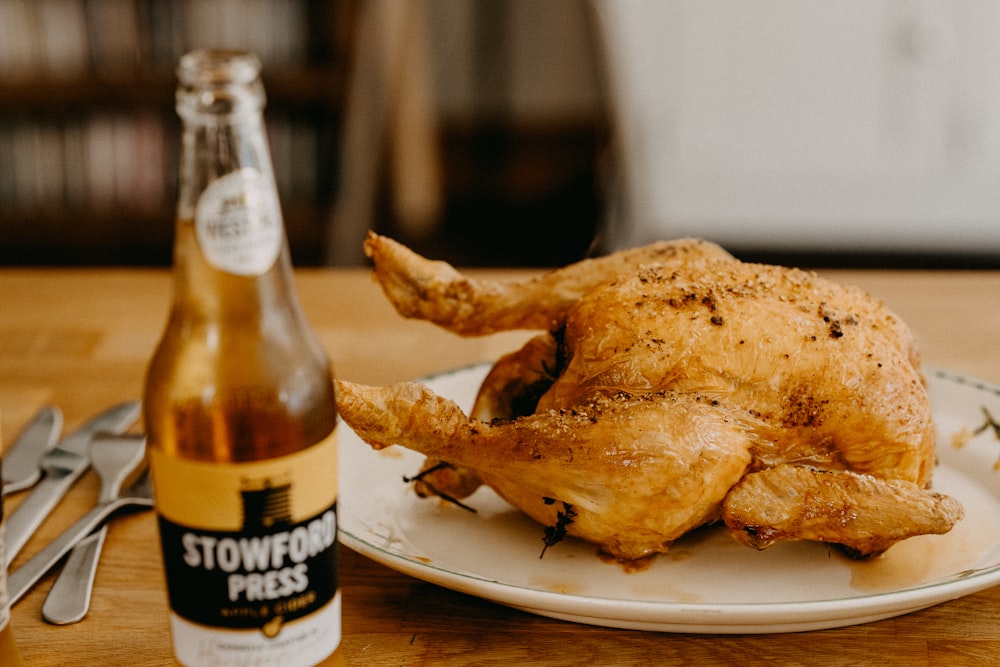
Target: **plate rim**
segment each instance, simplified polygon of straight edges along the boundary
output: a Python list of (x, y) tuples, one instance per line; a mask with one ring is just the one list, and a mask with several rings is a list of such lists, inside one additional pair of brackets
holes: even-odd
[[(423, 581), (530, 613), (585, 624), (655, 631), (722, 634), (792, 632), (832, 628), (865, 623), (906, 614), (969, 595), (1000, 584), (1000, 563), (955, 573), (909, 587), (854, 596), (812, 600), (745, 602), (680, 602), (673, 600), (641, 600), (600, 596), (535, 588), (496, 579), (482, 573), (460, 571), (418, 560), (414, 556), (366, 541), (340, 522), (339, 539), (345, 546), (389, 568)], [(925, 366), (922, 371), (926, 376), (1000, 396), (1000, 385), (964, 374), (933, 366)], [(466, 373), (485, 372), (493, 362), (481, 362), (456, 367), (420, 377), (413, 381), (431, 384)], [(355, 434), (342, 420), (340, 427)]]

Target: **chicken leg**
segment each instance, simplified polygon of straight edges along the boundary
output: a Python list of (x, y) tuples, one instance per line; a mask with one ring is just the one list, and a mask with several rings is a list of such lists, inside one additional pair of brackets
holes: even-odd
[(501, 497), (545, 526), (556, 526), (559, 513), (571, 507), (574, 517), (565, 532), (596, 544), (615, 557), (631, 560), (666, 551), (674, 540), (693, 528), (718, 520), (723, 499), (749, 468), (754, 440), (753, 432), (715, 407), (684, 396), (668, 394), (615, 400), (605, 399), (575, 410), (550, 411), (513, 420), (487, 423), (468, 418), (455, 403), (438, 396), (417, 382), (373, 388), (338, 380), (337, 389), (340, 414), (356, 434), (376, 449), (396, 444), (475, 470)]

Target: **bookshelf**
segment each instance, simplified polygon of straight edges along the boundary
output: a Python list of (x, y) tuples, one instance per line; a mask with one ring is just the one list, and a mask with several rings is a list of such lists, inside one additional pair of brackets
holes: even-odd
[(319, 263), (336, 181), (339, 136), (355, 2), (347, 0), (0, 0), (0, 264), (70, 265), (79, 264), (160, 265), (170, 263), (180, 125), (173, 108), (176, 62), (187, 49), (211, 47), (242, 48), (256, 52), (261, 59), (268, 102), (266, 117), (274, 164), (294, 261), (301, 266)]

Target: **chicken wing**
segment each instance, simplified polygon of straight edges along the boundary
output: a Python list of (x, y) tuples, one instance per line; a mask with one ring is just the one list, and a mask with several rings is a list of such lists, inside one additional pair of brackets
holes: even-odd
[(548, 330), (561, 320), (566, 309), (595, 286), (647, 263), (677, 265), (709, 259), (723, 259), (732, 257), (717, 245), (694, 239), (661, 242), (599, 258), (585, 260), (523, 282), (501, 283), (467, 277), (445, 262), (427, 260), (392, 239), (370, 233), (364, 245), (366, 254), (375, 261), (374, 275), (388, 298), (403, 316), (428, 320), (459, 335), (481, 335), (503, 330), (524, 329)]

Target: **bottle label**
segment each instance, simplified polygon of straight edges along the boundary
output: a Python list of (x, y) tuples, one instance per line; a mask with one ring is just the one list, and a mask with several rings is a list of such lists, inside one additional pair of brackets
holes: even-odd
[(273, 184), (258, 171), (250, 168), (244, 168), (223, 176), (209, 184), (199, 198), (195, 212), (195, 228), (199, 244), (207, 261), (220, 270), (239, 275), (260, 275), (270, 269), (280, 253), (283, 236), (283, 227), (280, 206)]
[(337, 577), (336, 458), (336, 434), (299, 453), (264, 461), (241, 463), (213, 463), (176, 459), (155, 448), (150, 451), (176, 658), (185, 666), (210, 665), (217, 667), (279, 664), (283, 667), (313, 666), (332, 654), (340, 642), (340, 600)]

